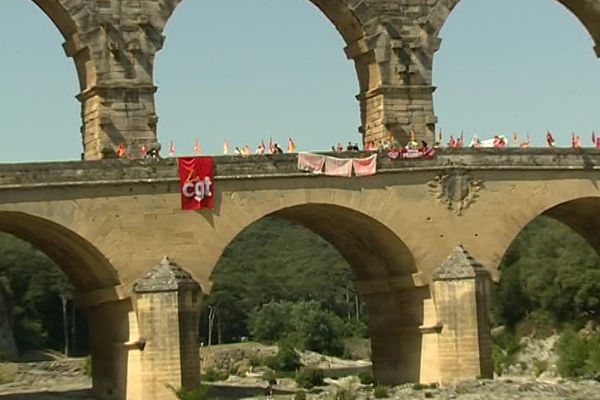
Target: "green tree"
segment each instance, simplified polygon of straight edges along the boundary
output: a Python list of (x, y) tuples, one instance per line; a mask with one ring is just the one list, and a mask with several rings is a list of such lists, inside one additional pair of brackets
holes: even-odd
[(600, 259), (598, 255), (584, 239), (562, 223), (546, 217), (539, 217), (527, 226), (511, 245), (501, 265), (502, 273), (501, 281), (494, 291), (493, 319), (495, 323), (512, 327), (535, 312), (540, 311), (551, 315), (557, 328), (562, 324), (572, 322), (579, 326), (589, 319), (598, 319), (600, 315)]
[(266, 304), (252, 316), (250, 323), (253, 338), (260, 341), (274, 342), (284, 339), (289, 340), (298, 348), (334, 355), (341, 355), (345, 349), (342, 338), (348, 335), (343, 320), (331, 311), (323, 309), (317, 301), (284, 302), (273, 302)]

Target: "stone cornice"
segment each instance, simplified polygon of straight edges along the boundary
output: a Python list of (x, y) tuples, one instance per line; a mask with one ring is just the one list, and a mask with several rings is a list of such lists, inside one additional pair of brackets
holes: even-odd
[(373, 89), (372, 89), (365, 93), (362, 93), (356, 96), (359, 100), (363, 98), (367, 99), (381, 95), (387, 96), (391, 98), (398, 97), (404, 97), (408, 95), (414, 96), (425, 95), (431, 95), (436, 89), (436, 87), (431, 85), (382, 85)]
[[(178, 181), (177, 165), (176, 159), (170, 158), (155, 162), (140, 160), (122, 160), (118, 159), (93, 161), (22, 163), (20, 164), (0, 164), (0, 190), (31, 189), (58, 187), (148, 184), (172, 183)], [(391, 160), (383, 155), (378, 158), (378, 174), (427, 172), (436, 173), (454, 170), (477, 171), (513, 171), (517, 174), (523, 171), (600, 171), (600, 150), (590, 149), (585, 150), (533, 148), (524, 151), (516, 149), (442, 149), (435, 159), (407, 160)], [(301, 172), (297, 168), (297, 154), (284, 154), (273, 156), (215, 156), (215, 180), (242, 180), (308, 177), (315, 179), (323, 179), (328, 177)], [(368, 153), (348, 153), (343, 155), (331, 154), (337, 157), (365, 157)]]
[(90, 88), (86, 89), (76, 96), (78, 100), (82, 101), (86, 100), (95, 96), (105, 96), (110, 91), (120, 90), (131, 91), (135, 91), (139, 93), (147, 93), (152, 94), (156, 92), (158, 88), (157, 86), (144, 84), (137, 84), (129, 82), (123, 82), (121, 83), (113, 83), (105, 85), (97, 85)]

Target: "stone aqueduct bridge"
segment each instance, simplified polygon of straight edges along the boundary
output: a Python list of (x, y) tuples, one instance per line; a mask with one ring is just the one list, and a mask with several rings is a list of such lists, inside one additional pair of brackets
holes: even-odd
[[(64, 50), (75, 62), (80, 88), (78, 97), (82, 105), (82, 131), (85, 159), (99, 159), (111, 154), (119, 143), (128, 143), (131, 148), (155, 142), (160, 110), (156, 110), (154, 96), (157, 89), (154, 78), (155, 57), (165, 44), (164, 30), (179, 4), (196, 0), (32, 0), (50, 17), (65, 38)], [(440, 31), (460, 0), (306, 0), (320, 9), (338, 31), (345, 42), (345, 55), (355, 66), (359, 90), (358, 96), (361, 118), (360, 130), (365, 141), (378, 141), (392, 134), (402, 143), (411, 129), (432, 142), (436, 121), (433, 105), (432, 67), (434, 55), (441, 45)], [(600, 55), (600, 2), (596, 0), (555, 0), (570, 10), (585, 27), (593, 40), (595, 52)], [(228, 15), (217, 23), (226, 27)]]
[[(199, 376), (197, 344), (199, 305), (202, 298), (194, 278), (208, 294), (211, 272), (227, 245), (247, 226), (264, 217), (274, 215), (305, 226), (329, 241), (349, 261), (357, 278), (356, 286), (369, 307), (375, 375), (383, 382), (448, 382), (456, 378), (491, 374), (491, 360), (487, 312), (488, 274), (499, 279), (498, 265), (512, 240), (532, 218), (543, 214), (566, 223), (599, 249), (600, 241), (596, 231), (600, 221), (600, 152), (593, 150), (576, 151), (552, 149), (506, 150), (500, 152), (491, 150), (442, 152), (436, 159), (413, 161), (380, 159), (376, 176), (349, 179), (310, 175), (297, 171), (295, 155), (238, 158), (216, 157), (215, 210), (195, 212), (181, 212), (175, 160), (152, 163), (116, 160), (0, 165), (0, 228), (34, 244), (59, 264), (76, 286), (78, 303), (87, 310), (91, 323), (94, 389), (99, 398), (138, 400), (172, 398), (165, 384), (194, 386)], [(189, 275), (166, 262), (148, 274), (166, 256), (172, 257)], [(466, 250), (485, 267), (478, 265)]]

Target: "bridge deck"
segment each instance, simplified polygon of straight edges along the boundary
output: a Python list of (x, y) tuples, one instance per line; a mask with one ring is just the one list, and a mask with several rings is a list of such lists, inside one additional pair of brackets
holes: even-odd
[[(177, 182), (178, 178), (176, 158), (168, 158), (158, 161), (137, 160), (133, 161), (120, 159), (95, 161), (51, 162), (0, 164), (0, 190), (65, 186), (100, 185)], [(525, 150), (508, 148), (510, 149), (441, 149), (434, 159), (406, 159), (390, 160), (384, 153), (378, 157), (377, 167), (378, 173), (408, 173), (414, 171), (435, 171), (456, 169), (481, 170), (600, 170), (600, 150), (596, 149), (532, 148)], [(215, 180), (259, 179), (283, 177), (320, 176), (303, 172), (297, 169), (297, 154), (259, 156), (215, 156)], [(370, 154), (360, 152), (338, 154), (324, 153), (344, 158), (363, 157)]]

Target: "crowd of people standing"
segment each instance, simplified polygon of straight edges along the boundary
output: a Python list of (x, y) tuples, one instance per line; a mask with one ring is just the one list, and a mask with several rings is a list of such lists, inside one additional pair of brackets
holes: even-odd
[[(362, 151), (373, 152), (395, 152), (404, 153), (417, 152), (430, 155), (438, 149), (443, 147), (452, 148), (494, 148), (517, 147), (524, 149), (530, 147), (530, 138), (528, 133), (523, 141), (519, 141), (517, 133), (513, 134), (512, 145), (505, 135), (495, 135), (493, 138), (482, 140), (475, 134), (466, 146), (463, 133), (456, 136), (450, 135), (448, 143), (443, 144), (443, 136), (440, 130), (437, 140), (431, 146), (424, 140), (418, 141), (414, 132), (410, 132), (410, 137), (407, 143), (403, 145), (392, 136), (376, 143), (371, 141), (364, 144)], [(147, 146), (143, 144), (135, 151), (131, 145), (128, 149), (125, 144), (120, 144), (115, 151), (117, 158), (124, 158), (157, 160), (161, 158), (160, 153), (161, 148), (159, 144)], [(241, 156), (275, 154), (283, 154), (284, 151), (279, 144), (271, 139), (268, 146), (262, 140), (253, 153), (249, 146), (245, 145), (240, 148), (236, 146), (231, 153), (227, 139), (224, 143), (224, 155)], [(330, 151), (334, 153), (357, 152), (362, 150), (358, 142), (348, 142), (346, 146), (338, 141), (337, 145), (331, 146)], [(580, 136), (572, 133), (571, 148), (584, 148)], [(549, 147), (555, 147), (556, 142), (552, 133), (549, 130), (546, 134), (546, 142)], [(293, 139), (288, 138), (287, 153), (296, 153), (296, 145)], [(595, 131), (592, 135), (593, 147), (600, 148), (600, 135), (596, 136)], [(174, 143), (170, 141), (169, 152), (169, 157), (175, 157), (175, 150)], [(197, 139), (194, 146), (194, 155), (200, 155), (200, 147)]]

